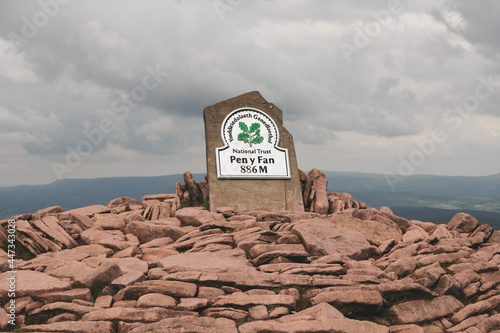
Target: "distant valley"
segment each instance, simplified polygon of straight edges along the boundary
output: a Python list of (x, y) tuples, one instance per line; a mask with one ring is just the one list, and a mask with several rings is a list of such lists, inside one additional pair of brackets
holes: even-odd
[[(346, 192), (352, 194), (355, 200), (365, 202), (368, 206), (377, 208), (388, 206), (398, 215), (407, 218), (446, 224), (456, 212), (466, 212), (477, 218), (480, 223), (487, 223), (496, 229), (500, 229), (500, 174), (484, 177), (459, 177), (420, 175), (410, 176), (403, 182), (396, 185), (394, 193), (389, 187), (384, 175), (378, 174), (339, 172), (325, 172), (328, 182), (328, 192)], [(127, 196), (140, 200), (144, 194), (175, 193), (175, 182), (184, 183), (182, 174), (153, 177), (124, 177), (89, 179), (66, 179), (45, 185), (28, 185), (0, 188), (0, 219), (23, 213), (32, 213), (39, 209), (55, 205), (61, 205), (65, 210), (94, 204), (105, 204), (112, 199), (122, 196)], [(196, 181), (202, 181), (205, 174), (193, 174)]]

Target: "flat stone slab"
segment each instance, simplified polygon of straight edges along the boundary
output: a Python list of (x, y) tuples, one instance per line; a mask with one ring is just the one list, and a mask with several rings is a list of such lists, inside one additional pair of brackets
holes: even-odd
[(145, 309), (139, 308), (125, 308), (117, 307), (115, 308), (101, 309), (85, 314), (82, 318), (83, 321), (107, 321), (118, 320), (128, 322), (156, 322), (166, 318), (186, 316), (193, 316), (197, 317), (199, 313), (187, 311), (179, 311), (158, 307), (154, 307)]
[(197, 287), (195, 284), (191, 283), (176, 281), (166, 281), (146, 280), (148, 281), (138, 282), (121, 290), (114, 296), (114, 300), (117, 301), (124, 299), (137, 299), (144, 294), (153, 293), (158, 293), (175, 297), (194, 297), (197, 291)]
[(358, 304), (364, 306), (371, 306), (382, 307), (383, 303), (383, 299), (379, 292), (375, 291), (351, 290), (347, 291), (329, 291), (321, 293), (311, 299), (311, 304), (319, 304), (324, 302), (337, 305)]
[[(61, 280), (48, 274), (35, 271), (25, 270), (18, 270), (15, 275), (16, 287), (16, 297), (33, 296), (47, 292), (59, 291), (71, 289), (70, 283)], [(0, 297), (4, 303), (7, 299), (8, 292), (10, 288), (10, 284), (8, 278), (12, 276), (13, 274), (7, 272), (0, 274)]]
[(139, 327), (132, 329), (129, 333), (163, 332), (176, 333), (192, 332), (217, 333), (239, 333), (235, 322), (229, 319), (223, 318), (200, 317), (186, 316), (181, 317), (164, 319), (156, 323), (142, 325)]
[(225, 296), (218, 297), (212, 300), (214, 302), (213, 306), (222, 306), (235, 305), (239, 306), (256, 305), (274, 305), (295, 306), (296, 301), (294, 297), (289, 295), (249, 295), (242, 293), (233, 293), (233, 294)]
[(399, 322), (403, 324), (419, 323), (420, 322), (431, 321), (435, 319), (447, 316), (462, 308), (464, 305), (453, 296), (442, 296), (429, 301), (425, 300), (420, 300), (410, 301), (395, 305), (391, 309), (395, 314)]
[(304, 318), (311, 318), (317, 320), (325, 320), (340, 319), (345, 318), (341, 312), (329, 304), (327, 303), (320, 303), (315, 305), (291, 315), (284, 316), (278, 319), (279, 322), (289, 322), (301, 320), (304, 320)]
[(101, 214), (108, 213), (112, 210), (111, 209), (105, 206), (101, 205), (90, 205), (92, 206), (83, 207), (70, 210), (68, 210), (64, 213), (71, 214), (79, 214), (84, 215), (89, 217), (93, 217), (95, 213), (96, 214)]
[(63, 322), (58, 322), (50, 324), (30, 325), (23, 327), (23, 330), (31, 331), (44, 332), (60, 332), (79, 333), (83, 332), (104, 333), (110, 333), (114, 332), (113, 323), (106, 321), (95, 321), (91, 322), (77, 321), (65, 321)]
[(80, 299), (86, 301), (93, 301), (93, 297), (92, 297), (90, 289), (86, 288), (75, 288), (67, 290), (59, 291), (54, 291), (33, 295), (33, 298), (37, 300), (51, 302), (71, 302), (76, 299)]
[(199, 226), (204, 224), (213, 223), (219, 221), (224, 223), (226, 222), (223, 216), (200, 208), (201, 207), (186, 207), (176, 211), (175, 216), (180, 220), (181, 220), (184, 225)]
[(238, 328), (240, 333), (264, 333), (271, 332), (304, 333), (315, 333), (319, 332), (326, 333), (358, 333), (362, 332), (379, 333), (389, 333), (389, 328), (385, 326), (379, 325), (371, 322), (348, 319), (333, 319), (329, 320), (304, 320), (282, 323), (276, 320), (260, 321), (256, 321), (243, 324)]
[(183, 229), (173, 224), (159, 223), (151, 221), (133, 221), (128, 223), (125, 229), (125, 233), (130, 233), (138, 237), (141, 243), (146, 243), (151, 241), (157, 238), (169, 237), (176, 240), (188, 233)]
[(88, 313), (93, 311), (96, 309), (92, 306), (88, 306), (80, 305), (75, 303), (63, 302), (53, 302), (55, 303), (50, 303), (43, 306), (30, 312), (29, 311), (29, 315), (34, 315), (45, 312), (60, 310), (65, 312), (84, 313)]
[(372, 247), (360, 232), (353, 230), (339, 229), (330, 221), (318, 219), (314, 219), (295, 224), (293, 230), (303, 241), (308, 252), (312, 255), (317, 256), (321, 256), (339, 253), (343, 253), (349, 256), (358, 253), (368, 252)]
[(39, 229), (62, 244), (67, 248), (71, 248), (79, 245), (61, 226), (58, 219), (54, 216), (45, 216), (40, 219), (30, 222)]
[(218, 272), (216, 273), (233, 272), (257, 272), (257, 270), (249, 263), (243, 250), (239, 249), (232, 249), (230, 250), (223, 250), (215, 252), (206, 252), (184, 253), (167, 257), (160, 261), (160, 265), (165, 270), (170, 272), (183, 271)]

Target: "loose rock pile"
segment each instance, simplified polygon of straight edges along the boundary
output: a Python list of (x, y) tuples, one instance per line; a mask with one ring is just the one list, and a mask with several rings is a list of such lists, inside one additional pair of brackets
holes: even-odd
[[(97, 205), (66, 211), (59, 207), (50, 207), (34, 213), (16, 216), (18, 244), (16, 300), (17, 330), (42, 332), (300, 332), (430, 332), (462, 332), (477, 333), (500, 332), (500, 232), (461, 212), (446, 225), (404, 219), (393, 214), (389, 208), (373, 209), (353, 200), (349, 194), (326, 193), (326, 180), (321, 172), (314, 169), (307, 175), (301, 172), (304, 204), (312, 212), (296, 213), (259, 210), (238, 212), (223, 208), (216, 214), (199, 207), (182, 207), (186, 202), (203, 201), (206, 184), (188, 183), (192, 177), (187, 176), (186, 185), (177, 187), (177, 194), (146, 195), (141, 202), (124, 197), (113, 200), (105, 206)], [(10, 329), (6, 314), (8, 284), (6, 272), (0, 276), (0, 328)], [(6, 219), (1, 221), (0, 244), (6, 249)], [(8, 270), (6, 253), (1, 251), (0, 266), (3, 272)]]

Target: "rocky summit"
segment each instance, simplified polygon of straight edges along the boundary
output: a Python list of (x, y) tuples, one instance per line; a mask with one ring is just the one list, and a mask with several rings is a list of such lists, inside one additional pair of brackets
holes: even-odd
[[(447, 224), (437, 225), (426, 221), (407, 220), (394, 214), (389, 208), (374, 209), (356, 201), (348, 193), (327, 193), (325, 176), (314, 168), (310, 173), (299, 172), (305, 212), (268, 211), (264, 210), (240, 211), (222, 207), (215, 213), (207, 210), (208, 182), (196, 183), (189, 172), (184, 175), (185, 185), (177, 184), (176, 193), (146, 195), (140, 202), (126, 197), (114, 199), (105, 206), (97, 205), (64, 211), (61, 207), (49, 207), (36, 212), (12, 217), (16, 222), (16, 250), (15, 327), (9, 324), (9, 265), (6, 251), (0, 252), (0, 326), (2, 331), (45, 332), (199, 332), (237, 333), (277, 332), (416, 333), (460, 332), (477, 333), (500, 332), (500, 232), (464, 213), (459, 213)], [(9, 218), (1, 221), (0, 244), (7, 251)]]

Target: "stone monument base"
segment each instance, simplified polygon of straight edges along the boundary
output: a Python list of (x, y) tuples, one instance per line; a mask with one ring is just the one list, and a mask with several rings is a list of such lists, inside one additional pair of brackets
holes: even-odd
[[(218, 103), (205, 108), (204, 113), (206, 148), (206, 154), (209, 194), (209, 200), (210, 210), (214, 212), (220, 207), (230, 207), (236, 211), (260, 209), (268, 209), (272, 211), (304, 211), (302, 196), (295, 150), (292, 136), (283, 126), (282, 111), (273, 104), (266, 101), (259, 92), (254, 91)], [(251, 179), (240, 179), (245, 176), (230, 176), (218, 177), (216, 152), (228, 146), (227, 138), (222, 139), (224, 122), (230, 113), (241, 108), (251, 108), (261, 111), (275, 122), (279, 135), (278, 148), (288, 152), (288, 175), (282, 175), (273, 180), (271, 176), (262, 175), (260, 180), (258, 175)], [(255, 141), (254, 145), (249, 147), (263, 147), (268, 142), (273, 139), (265, 136), (272, 137), (271, 131), (261, 127), (262, 139)], [(242, 145), (240, 141), (244, 141), (245, 136), (238, 136), (234, 139), (231, 135), (231, 141)], [(264, 170), (264, 166), (252, 169), (257, 172)], [(246, 132), (251, 133), (252, 128), (245, 128)], [(247, 167), (253, 168), (250, 162)], [(233, 158), (234, 162), (241, 161)], [(257, 156), (255, 159), (264, 159)]]

